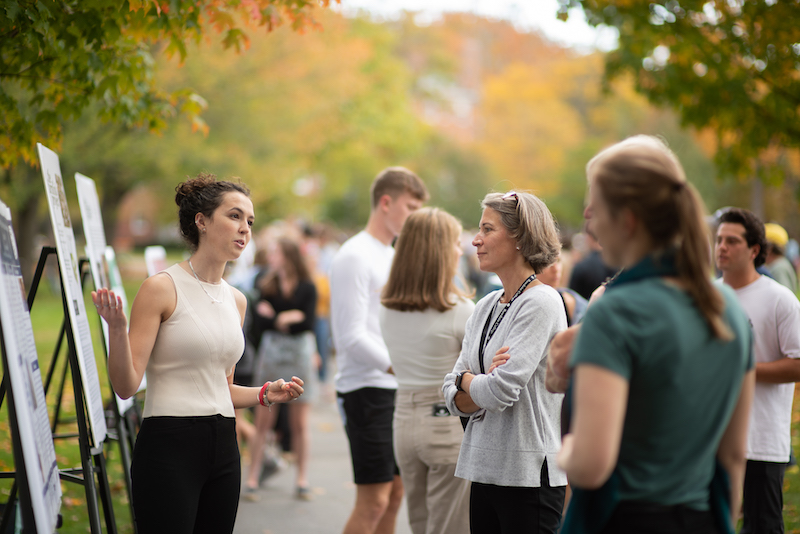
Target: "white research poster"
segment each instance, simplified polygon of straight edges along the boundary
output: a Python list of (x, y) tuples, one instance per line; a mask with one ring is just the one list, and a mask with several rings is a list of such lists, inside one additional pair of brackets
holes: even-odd
[[(110, 246), (106, 246), (104, 255), (106, 264), (108, 271), (107, 271), (110, 287), (115, 293), (121, 296), (123, 308), (124, 308), (129, 318), (130, 314), (130, 309), (123, 284), (121, 275), (116, 257), (115, 250)], [(146, 375), (142, 377), (142, 381), (137, 392), (145, 390), (147, 385)], [(134, 402), (133, 398), (123, 401), (117, 396), (119, 400), (133, 406)], [(121, 413), (124, 413), (121, 406)]]
[[(95, 181), (79, 173), (75, 173), (76, 185), (86, 244), (86, 254), (89, 260), (93, 282), (95, 290), (105, 287), (113, 290), (115, 294), (121, 297), (123, 308), (129, 317), (129, 309), (126, 295), (115, 259), (113, 248), (107, 245), (101, 209)], [(115, 395), (118, 409), (121, 414), (127, 412), (134, 404), (133, 398), (123, 399)], [(108, 326), (105, 320), (101, 320), (106, 349), (109, 347), (109, 337)]]
[(107, 431), (99, 379), (81, 284), (76, 244), (62, 179), (58, 155), (38, 142), (37, 145), (55, 239), (63, 287), (68, 303), (68, 314), (74, 337), (74, 342), (85, 396), (92, 442), (92, 446), (97, 447), (104, 441)]
[(18, 472), (24, 462), (34, 519), (38, 532), (55, 532), (62, 496), (59, 474), (38, 360), (38, 358), (11, 219), (10, 209), (0, 201), (0, 295), (0, 326), (2, 330), (8, 364), (7, 371), (14, 400), (16, 418), (23, 457), (15, 460)]

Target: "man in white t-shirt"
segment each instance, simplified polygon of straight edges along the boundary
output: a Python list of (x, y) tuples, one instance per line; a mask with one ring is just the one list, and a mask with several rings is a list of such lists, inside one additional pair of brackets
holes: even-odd
[(331, 294), (331, 326), (338, 370), (335, 380), (339, 405), (349, 441), (355, 482), (357, 489), (355, 506), (345, 527), (344, 534), (378, 534), (394, 532), (397, 515), (403, 497), (403, 487), (394, 458), (392, 428), (394, 397), (397, 386), (387, 349), (382, 338), (379, 322), (380, 293), (388, 278), (394, 253), (392, 242), (398, 235), (407, 217), (427, 200), (429, 194), (424, 184), (416, 174), (402, 167), (391, 167), (382, 171), (375, 179), (371, 188), (371, 213), (365, 229), (344, 243), (332, 261), (330, 278)]
[(800, 302), (790, 290), (768, 277), (759, 274), (755, 269), (764, 263), (766, 255), (766, 243), (764, 225), (752, 212), (738, 208), (731, 208), (721, 214), (715, 242), (715, 258), (718, 269), (722, 272), (722, 281), (733, 288), (750, 320), (753, 331), (757, 382), (750, 420), (747, 448), (747, 465), (744, 484), (743, 513), (743, 526), (740, 534), (764, 534), (783, 533), (783, 475), (791, 455), (791, 438), (790, 434), (792, 403), (795, 386), (800, 377)]

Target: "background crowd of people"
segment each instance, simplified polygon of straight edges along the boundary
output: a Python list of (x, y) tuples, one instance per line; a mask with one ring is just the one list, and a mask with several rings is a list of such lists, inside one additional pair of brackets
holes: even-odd
[[(782, 532), (782, 474), (792, 458), (789, 434), (793, 386), (800, 378), (800, 304), (797, 299), (797, 246), (777, 223), (764, 224), (746, 209), (723, 208), (710, 217), (674, 154), (657, 138), (637, 135), (602, 151), (587, 164), (586, 232), (565, 238), (543, 200), (528, 192), (489, 193), (480, 203), (481, 215), (475, 233), (464, 232), (460, 222), (441, 209), (423, 206), (429, 197), (424, 182), (408, 168), (390, 167), (379, 173), (371, 187), (371, 213), (364, 230), (344, 241), (329, 228), (275, 221), (251, 242), (254, 212), (245, 186), (203, 175), (177, 187), (180, 224), (192, 256), (146, 281), (133, 304), (130, 326), (114, 293), (102, 290), (92, 295), (99, 312), (112, 328), (108, 367), (114, 388), (123, 398), (134, 393), (146, 369), (148, 380), (145, 417), (133, 457), (134, 506), (139, 527), (158, 532), (159, 496), (178, 491), (183, 498), (170, 532), (227, 531), (233, 525), (240, 496), (258, 502), (260, 488), (289, 458), (295, 469), (294, 496), (311, 501), (309, 410), (320, 395), (337, 401), (350, 449), (357, 496), (344, 533), (393, 533), (404, 495), (413, 534), (460, 532), (730, 532), (743, 511), (743, 532)], [(185, 455), (186, 440), (209, 441), (215, 450)], [(166, 485), (154, 481), (163, 457), (175, 462)], [(247, 469), (242, 483), (236, 437), (246, 448)], [(208, 519), (209, 499), (227, 503), (223, 511)], [(181, 346), (182, 335), (196, 342)]]

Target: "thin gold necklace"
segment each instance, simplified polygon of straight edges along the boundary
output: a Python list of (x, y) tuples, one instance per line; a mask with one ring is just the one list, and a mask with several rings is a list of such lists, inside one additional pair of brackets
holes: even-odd
[[(212, 303), (219, 304), (223, 303), (223, 301), (215, 298), (209, 293), (203, 285), (200, 279), (195, 271), (191, 262), (191, 260), (188, 260), (188, 263), (193, 274), (201, 288), (210, 299), (211, 299)], [(211, 282), (206, 282), (209, 283)]]

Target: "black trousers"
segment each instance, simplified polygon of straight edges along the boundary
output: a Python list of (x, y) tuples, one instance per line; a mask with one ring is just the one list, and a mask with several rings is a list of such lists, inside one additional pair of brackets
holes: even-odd
[(215, 415), (198, 417), (149, 417), (144, 419), (134, 449), (131, 469), (133, 506), (138, 532), (149, 534), (217, 534), (232, 533), (238, 506), (241, 480), (240, 458), (236, 438), (234, 419)]
[(473, 482), (471, 486), (470, 507), (470, 530), (472, 534), (537, 534), (556, 533), (560, 526), (566, 487), (550, 487), (546, 460), (542, 466), (541, 487), (509, 487)]
[(746, 466), (742, 507), (743, 517), (743, 522), (740, 534), (784, 534), (784, 525), (782, 512), (783, 506), (783, 490), (784, 472), (788, 464), (748, 460)]
[(712, 512), (695, 510), (681, 505), (667, 506), (652, 504), (632, 502), (623, 502), (618, 505), (609, 521), (600, 534), (717, 534), (719, 531), (715, 523)]

